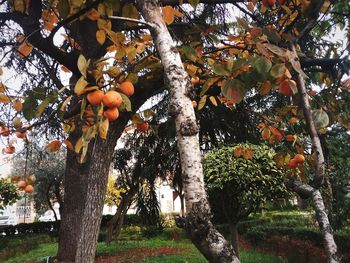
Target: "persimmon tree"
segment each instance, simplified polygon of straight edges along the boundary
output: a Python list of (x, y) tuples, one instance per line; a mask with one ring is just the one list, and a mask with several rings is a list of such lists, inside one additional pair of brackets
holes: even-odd
[[(320, 84), (329, 86), (324, 93), (333, 103), (341, 97), (337, 90), (332, 92), (347, 69), (346, 57), (342, 57), (335, 44), (330, 44), (328, 50), (322, 50), (313, 43), (329, 43), (324, 34), (330, 30), (325, 21), (328, 15), (333, 22), (348, 26), (347, 14), (340, 12), (347, 1), (338, 1), (334, 4), (329, 1), (249, 1), (243, 4), (241, 0), (163, 1), (127, 1), (66, 1), (15, 0), (1, 3), (0, 21), (2, 45), (6, 51), (1, 63), (6, 67), (16, 67), (18, 76), (24, 71), (22, 93), (1, 84), (1, 101), (3, 105), (2, 135), (7, 136), (16, 131), (19, 138), (35, 128), (47, 126), (59, 139), (48, 143), (49, 150), (58, 150), (63, 141), (68, 148), (64, 186), (65, 191), (58, 258), (65, 261), (93, 262), (108, 174), (114, 148), (127, 123), (132, 120), (134, 125), (142, 125), (144, 120), (131, 117), (148, 98), (168, 87), (170, 98), (169, 113), (176, 121), (177, 140), (180, 156), (187, 214), (182, 223), (195, 245), (211, 262), (239, 262), (232, 248), (210, 223), (211, 215), (205, 193), (198, 138), (198, 129), (193, 108), (193, 85), (201, 88), (198, 111), (208, 103), (232, 107), (250, 96), (274, 94), (281, 106), (280, 114), (265, 114), (260, 125), (262, 137), (272, 143), (292, 137), (296, 139), (299, 152), (305, 149), (294, 134), (287, 134), (289, 123), (284, 122), (287, 116), (293, 116), (293, 125), (306, 117), (305, 127), (312, 139), (315, 164), (315, 180), (311, 183), (300, 180), (299, 168), (289, 165), (288, 153), (279, 155), (281, 165), (288, 168), (289, 186), (297, 192), (313, 198), (330, 262), (339, 262), (336, 255), (337, 251), (319, 190), (324, 180), (322, 151), (318, 138), (319, 129), (326, 124), (325, 108), (317, 104), (312, 113), (305, 85)], [(71, 71), (69, 83), (62, 84), (57, 70)], [(231, 7), (230, 3), (244, 15), (226, 23), (230, 15)], [(10, 139), (3, 152), (10, 154), (16, 150)], [(306, 78), (307, 70), (317, 71), (317, 77)], [(344, 123), (348, 115), (344, 113), (337, 121)], [(196, 11), (183, 7), (189, 2)], [(344, 82), (342, 91), (347, 91), (349, 84)], [(323, 125), (315, 128), (314, 119)], [(60, 31), (64, 35), (57, 40)], [(253, 110), (259, 111), (257, 104)], [(220, 93), (211, 93), (219, 89)]]

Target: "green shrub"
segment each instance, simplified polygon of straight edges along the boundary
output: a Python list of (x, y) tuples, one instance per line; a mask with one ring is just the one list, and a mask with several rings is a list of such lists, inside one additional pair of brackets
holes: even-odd
[[(318, 229), (311, 228), (305, 227), (297, 227), (277, 226), (273, 224), (266, 224), (268, 225), (258, 226), (254, 227), (248, 230), (244, 235), (245, 238), (250, 241), (254, 244), (258, 244), (259, 242), (266, 241), (272, 237), (277, 236), (290, 239), (304, 240), (308, 240), (312, 242), (317, 246), (322, 247), (323, 241), (322, 235)], [(338, 246), (340, 251), (344, 253), (350, 251), (350, 231), (346, 230), (335, 232), (335, 240)]]

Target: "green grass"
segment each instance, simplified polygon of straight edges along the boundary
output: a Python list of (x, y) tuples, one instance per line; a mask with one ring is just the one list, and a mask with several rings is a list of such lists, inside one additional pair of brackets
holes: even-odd
[[(160, 262), (165, 263), (169, 262), (170, 263), (203, 263), (207, 262), (205, 259), (188, 239), (183, 238), (181, 232), (179, 232), (180, 240), (178, 241), (170, 240), (171, 234), (170, 236), (171, 230), (165, 230), (162, 234), (153, 238), (147, 239), (140, 237), (139, 240), (126, 240), (128, 235), (124, 235), (124, 240), (120, 241), (117, 246), (113, 243), (109, 245), (102, 243), (98, 243), (97, 250), (97, 254), (117, 254), (122, 251), (129, 249), (140, 248), (146, 248), (169, 247), (186, 249), (186, 252), (174, 255), (151, 256), (144, 259), (143, 263), (155, 263)], [(2, 263), (22, 263), (43, 258), (51, 255), (55, 255), (57, 251), (57, 243), (54, 241), (48, 243), (47, 238), (43, 238), (45, 243), (39, 244), (34, 248), (27, 252), (23, 253), (19, 253)], [(242, 251), (241, 255), (242, 263), (283, 263), (284, 261), (275, 256), (266, 255), (252, 251)], [(19, 243), (13, 242), (17, 244)]]

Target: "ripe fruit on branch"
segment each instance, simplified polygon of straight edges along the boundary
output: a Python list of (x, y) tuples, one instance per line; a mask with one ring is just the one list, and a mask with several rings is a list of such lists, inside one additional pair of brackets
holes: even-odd
[(292, 169), (296, 168), (298, 164), (297, 160), (293, 158), (293, 160), (292, 158), (289, 162), (289, 168)]
[(122, 103), (122, 98), (120, 94), (118, 92), (114, 91), (109, 91), (105, 93), (103, 97), (103, 104), (108, 107), (110, 108), (119, 107)]
[(31, 185), (27, 185), (24, 189), (25, 192), (28, 193), (32, 193), (34, 191), (34, 187)]
[(290, 142), (293, 142), (295, 140), (295, 136), (290, 134), (288, 135), (286, 135), (286, 140)]
[(300, 154), (296, 154), (294, 158), (295, 159), (297, 163), (301, 163), (305, 161), (305, 159), (304, 155)]
[(291, 124), (294, 124), (298, 122), (299, 121), (298, 118), (294, 117), (291, 117), (289, 121)]
[(136, 124), (138, 125), (136, 127), (138, 131), (142, 132), (146, 132), (149, 128), (149, 124), (147, 122), (143, 122), (143, 123)]
[(290, 86), (290, 84), (289, 79), (286, 79), (280, 83), (279, 88), (279, 92), (283, 95), (288, 96), (292, 96), (293, 94), (293, 92)]
[(15, 134), (17, 138), (24, 139), (26, 136), (26, 132), (16, 131)]
[(133, 95), (134, 93), (134, 86), (130, 81), (126, 81), (122, 83), (121, 83), (119, 87), (124, 94), (129, 97)]
[(26, 185), (26, 182), (24, 180), (20, 180), (17, 184), (18, 187), (22, 189), (25, 189)]
[(97, 90), (93, 91), (89, 93), (88, 92), (87, 98), (88, 102), (93, 106), (99, 106), (101, 103), (104, 96), (104, 93), (100, 90)]
[(106, 118), (110, 121), (114, 121), (114, 120), (118, 119), (119, 115), (119, 112), (118, 107), (113, 107), (115, 108), (110, 108), (106, 110), (105, 110), (103, 114), (105, 118)]
[(9, 128), (5, 127), (1, 127), (0, 134), (0, 135), (5, 137), (9, 136), (10, 132)]
[(196, 85), (200, 83), (200, 80), (198, 76), (195, 76), (191, 78), (191, 83), (194, 85)]
[(15, 147), (13, 146), (9, 146), (11, 145), (7, 146), (4, 150), (5, 153), (8, 154), (13, 154), (15, 151)]

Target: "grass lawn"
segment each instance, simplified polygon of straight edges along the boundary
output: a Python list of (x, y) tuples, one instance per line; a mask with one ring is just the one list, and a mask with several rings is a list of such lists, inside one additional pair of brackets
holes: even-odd
[[(184, 238), (181, 234), (177, 240), (171, 240), (171, 230), (166, 230), (161, 234), (152, 238), (144, 238), (140, 235), (138, 239), (135, 240), (135, 234), (133, 234), (133, 239), (128, 241), (128, 235), (122, 236), (122, 240), (116, 246), (113, 242), (110, 246), (103, 243), (98, 243), (97, 252), (98, 258), (104, 256), (113, 257), (110, 262), (134, 262), (155, 263), (159, 262), (166, 263), (181, 263), (185, 262), (190, 263), (203, 263), (207, 262), (205, 259), (192, 244), (188, 239)], [(43, 238), (45, 243), (40, 243), (34, 248), (30, 248), (29, 251), (24, 251), (17, 253), (6, 260), (2, 263), (20, 263), (31, 262), (51, 255), (55, 255), (57, 251), (57, 244), (54, 240), (50, 242), (47, 241), (48, 239)], [(286, 262), (275, 256), (266, 255), (252, 251), (241, 251), (241, 259), (243, 263), (281, 263)], [(10, 246), (16, 244), (17, 248), (21, 243), (13, 242), (7, 244)], [(137, 253), (141, 254), (141, 259), (138, 260), (138, 257), (134, 258)], [(16, 247), (9, 247), (6, 249), (16, 249)], [(30, 241), (29, 237), (26, 241)], [(135, 261), (131, 261), (132, 257)]]

